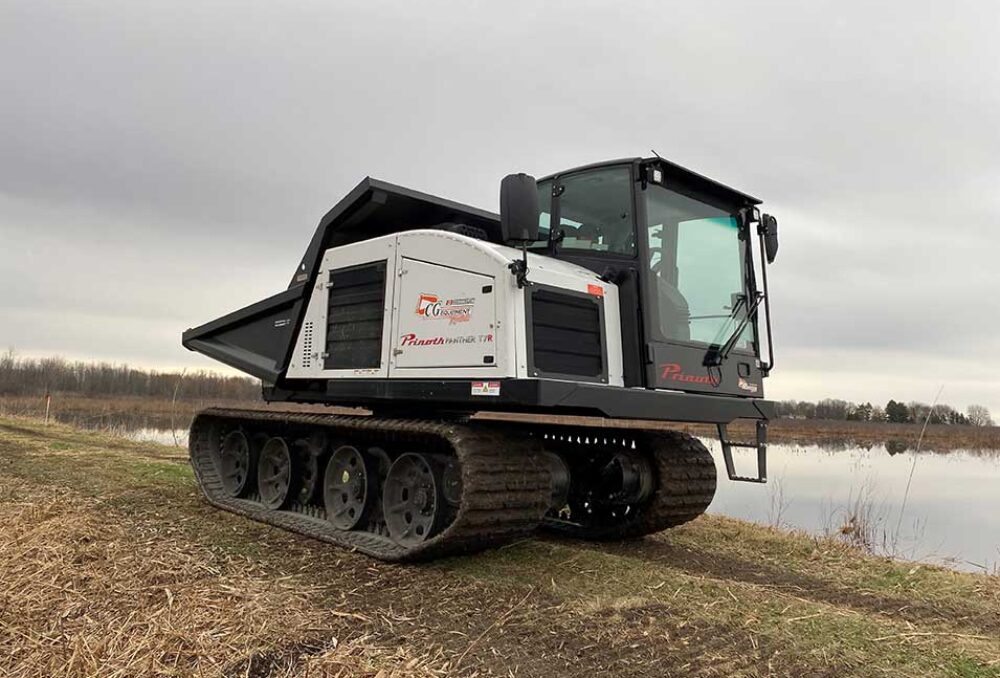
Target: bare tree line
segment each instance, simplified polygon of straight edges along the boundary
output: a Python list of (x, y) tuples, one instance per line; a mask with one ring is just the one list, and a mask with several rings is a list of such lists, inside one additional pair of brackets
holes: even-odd
[(96, 396), (141, 396), (171, 399), (176, 394), (179, 399), (226, 399), (241, 400), (260, 399), (260, 382), (247, 377), (221, 375), (207, 371), (187, 372), (183, 374), (133, 368), (127, 365), (98, 362), (70, 361), (57, 357), (35, 359), (18, 357), (12, 349), (0, 355), (0, 394), (21, 396), (42, 395), (49, 393), (69, 393)]
[(939, 403), (933, 406), (923, 403), (913, 401), (906, 403), (890, 399), (884, 406), (874, 405), (869, 402), (859, 404), (839, 399), (825, 399), (818, 402), (788, 400), (776, 402), (777, 416), (784, 418), (836, 420), (853, 421), (878, 421), (894, 423), (921, 423), (926, 420), (929, 424), (949, 425), (990, 426), (994, 424), (989, 411), (984, 405), (972, 404), (963, 412), (949, 405)]

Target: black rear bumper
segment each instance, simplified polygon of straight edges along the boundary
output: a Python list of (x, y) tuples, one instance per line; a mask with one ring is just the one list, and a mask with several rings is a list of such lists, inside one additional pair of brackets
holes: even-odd
[(769, 420), (774, 417), (774, 403), (766, 400), (727, 396), (702, 395), (670, 391), (620, 387), (546, 379), (509, 379), (489, 380), (500, 387), (498, 395), (473, 395), (473, 384), (482, 380), (341, 379), (325, 381), (286, 380), (276, 387), (264, 387), (264, 398), (269, 401), (320, 403), (345, 406), (383, 408), (423, 415), (437, 411), (495, 411), (596, 416), (613, 418), (724, 424), (739, 419)]

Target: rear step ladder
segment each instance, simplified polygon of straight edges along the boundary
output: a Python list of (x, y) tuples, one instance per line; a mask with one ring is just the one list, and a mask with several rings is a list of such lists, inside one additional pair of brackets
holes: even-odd
[[(727, 424), (718, 424), (717, 426), (727, 472), (729, 479), (733, 481), (760, 483), (767, 483), (767, 420), (757, 420), (756, 425), (756, 443), (733, 442), (728, 437)], [(736, 474), (732, 452), (733, 448), (757, 449), (757, 476), (740, 476)]]

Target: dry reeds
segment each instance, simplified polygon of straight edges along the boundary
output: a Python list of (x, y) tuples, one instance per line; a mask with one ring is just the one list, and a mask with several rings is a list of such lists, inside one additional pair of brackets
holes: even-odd
[(0, 654), (0, 674), (13, 677), (62, 676), (317, 676), (440, 676), (449, 668), (439, 651), (415, 658), (401, 648), (378, 646), (366, 632), (368, 619), (324, 602), (322, 589), (304, 584), (300, 578), (267, 576), (248, 559), (229, 556), (173, 538), (169, 526), (125, 525), (101, 502), (52, 487), (43, 488), (0, 475)]

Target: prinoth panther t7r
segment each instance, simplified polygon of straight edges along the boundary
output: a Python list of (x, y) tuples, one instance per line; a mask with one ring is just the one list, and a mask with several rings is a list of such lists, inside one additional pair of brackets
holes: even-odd
[[(778, 250), (776, 219), (759, 211), (759, 200), (656, 156), (603, 162), (546, 176), (509, 175), (500, 184), (500, 215), (366, 177), (322, 218), (285, 291), (184, 333), (183, 345), (262, 379), (265, 401), (353, 406), (353, 412), (211, 409), (198, 413), (190, 433), (190, 453), (197, 480), (209, 502), (223, 509), (387, 560), (411, 560), (474, 551), (517, 539), (540, 527), (584, 539), (634, 538), (681, 524), (705, 512), (716, 491), (716, 468), (708, 449), (693, 436), (667, 429), (661, 422), (715, 423), (728, 476), (733, 480), (766, 481), (766, 435), (774, 404), (763, 399), (763, 380), (774, 365), (766, 273)], [(737, 419), (756, 420), (756, 440), (730, 441), (726, 425)], [(756, 472), (741, 477), (734, 468), (733, 447), (755, 449)]]

